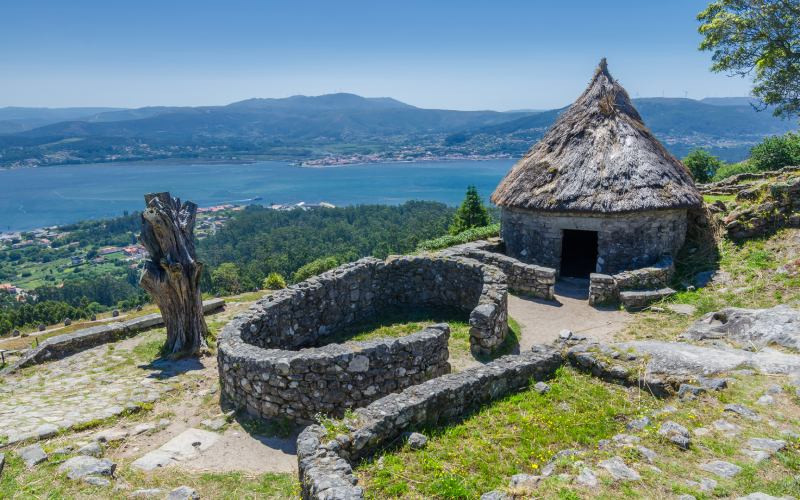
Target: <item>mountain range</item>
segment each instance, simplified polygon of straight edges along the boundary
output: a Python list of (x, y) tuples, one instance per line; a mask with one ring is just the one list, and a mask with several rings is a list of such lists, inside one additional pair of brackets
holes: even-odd
[[(564, 108), (546, 111), (461, 111), (419, 108), (391, 98), (369, 98), (343, 93), (317, 96), (295, 96), (278, 99), (250, 99), (223, 106), (118, 108), (0, 108), (0, 167), (168, 158), (222, 159), (245, 158), (268, 158), (300, 161), (355, 155), (373, 160), (457, 155), (473, 157), (490, 156), (517, 156), (524, 153), (544, 132)], [(727, 160), (739, 160), (746, 156), (748, 149), (767, 135), (782, 134), (796, 128), (796, 123), (775, 118), (769, 111), (757, 112), (750, 98), (733, 97), (698, 100), (678, 98), (634, 98), (635, 105), (654, 134), (675, 154), (681, 156), (696, 147), (705, 148)]]

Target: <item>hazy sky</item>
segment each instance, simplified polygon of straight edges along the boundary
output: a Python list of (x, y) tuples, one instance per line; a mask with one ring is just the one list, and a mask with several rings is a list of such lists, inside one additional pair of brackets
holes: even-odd
[(750, 81), (709, 73), (710, 54), (699, 52), (696, 15), (708, 1), (678, 0), (673, 2), (641, 0), (601, 2), (590, 0), (528, 1), (370, 0), (285, 1), (121, 0), (4, 0), (0, 6), (0, 106), (119, 106), (224, 104), (246, 98), (348, 92), (369, 96), (390, 96), (417, 106), (459, 109), (488, 109), (551, 108), (568, 104), (583, 90), (600, 57), (607, 56), (610, 70), (633, 96), (703, 97), (747, 95)]

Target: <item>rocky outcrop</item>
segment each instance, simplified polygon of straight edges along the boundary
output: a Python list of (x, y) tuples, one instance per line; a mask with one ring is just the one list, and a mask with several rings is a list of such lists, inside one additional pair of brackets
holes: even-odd
[(550, 377), (564, 360), (557, 349), (536, 345), (533, 350), (517, 355), (503, 357), (488, 364), (460, 372), (439, 377), (382, 398), (363, 408), (356, 410), (352, 418), (343, 422), (346, 430), (327, 429), (321, 425), (310, 425), (298, 436), (298, 454), (299, 474), (303, 499), (359, 499), (365, 497), (352, 468), (358, 461), (371, 455), (402, 437), (404, 433), (423, 426), (440, 425), (462, 417), (485, 404), (528, 386), (532, 382)]
[(781, 305), (768, 309), (754, 309), (728, 308), (707, 314), (693, 324), (681, 337), (688, 340), (700, 341), (705, 340), (716, 340), (720, 339), (748, 347), (763, 347), (769, 345), (776, 345), (800, 352), (800, 312), (785, 305)]
[[(578, 344), (567, 349), (567, 358), (575, 366), (605, 380), (630, 386), (640, 386), (663, 398), (680, 390), (681, 385), (693, 383), (698, 380), (737, 369), (747, 368), (770, 374), (785, 374), (800, 373), (800, 356), (787, 354), (768, 348), (755, 352), (726, 347), (707, 347), (678, 342), (644, 341), (634, 341), (607, 345), (594, 343)], [(706, 381), (709, 388), (715, 388), (713, 381)]]
[[(51, 337), (41, 342), (38, 346), (27, 351), (15, 364), (4, 370), (3, 374), (10, 373), (21, 368), (66, 357), (93, 347), (125, 338), (148, 329), (163, 326), (164, 322), (161, 314), (156, 313), (120, 322), (112, 322), (65, 334)], [(210, 314), (222, 308), (225, 303), (223, 299), (215, 298), (203, 302), (203, 310), (205, 314)]]

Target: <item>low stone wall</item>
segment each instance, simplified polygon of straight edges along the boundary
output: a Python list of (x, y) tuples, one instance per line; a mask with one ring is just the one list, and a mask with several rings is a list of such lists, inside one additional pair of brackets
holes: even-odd
[(612, 275), (593, 273), (590, 276), (589, 304), (594, 305), (619, 303), (621, 299), (621, 292), (644, 292), (662, 289), (666, 288), (674, 272), (674, 263), (671, 257), (665, 256), (652, 266), (633, 270), (625, 271)]
[(737, 195), (737, 200), (743, 200), (762, 201), (735, 210), (723, 219), (724, 229), (727, 236), (734, 241), (741, 241), (746, 239), (770, 235), (782, 228), (800, 228), (800, 174), (781, 182), (766, 184), (741, 191)]
[(303, 499), (362, 499), (365, 493), (358, 483), (352, 467), (360, 460), (368, 457), (402, 437), (404, 433), (423, 426), (440, 425), (463, 417), (480, 406), (526, 387), (532, 382), (549, 378), (564, 361), (560, 351), (551, 347), (536, 346), (531, 350), (519, 355), (505, 356), (488, 364), (455, 374), (446, 375), (406, 389), (399, 393), (391, 394), (355, 411), (354, 417), (346, 422), (348, 432), (331, 437), (322, 425), (310, 425), (300, 435), (296, 444)]
[(402, 338), (333, 344), (294, 351), (258, 348), (235, 337), (226, 339), (225, 354), (218, 356), (222, 390), (226, 400), (246, 409), (250, 414), (265, 418), (284, 416), (300, 422), (312, 422), (318, 414), (342, 417), (345, 409), (364, 406), (385, 395), (450, 372), (448, 347), (449, 327), (445, 324), (439, 324)]
[[(292, 287), (266, 296), (227, 325), (219, 336), (218, 353), (221, 386), (224, 396), (232, 403), (262, 417), (284, 416), (301, 421), (311, 421), (317, 413), (340, 415), (347, 408), (361, 406), (386, 394), (449, 371), (446, 346), (449, 330), (433, 337), (429, 329), (417, 335), (411, 344), (402, 339), (384, 343), (361, 343), (342, 346), (324, 345), (344, 328), (390, 309), (424, 306), (455, 307), (469, 314), (471, 348), (475, 354), (488, 354), (500, 346), (507, 334), (507, 292), (505, 275), (495, 267), (462, 257), (424, 256), (404, 256), (381, 260), (368, 258), (344, 265)], [(370, 373), (350, 369), (350, 358), (357, 359), (356, 367), (369, 360)], [(374, 348), (374, 357), (354, 355), (352, 350)], [(307, 378), (315, 391), (300, 390)]]
[[(120, 322), (116, 321), (48, 338), (40, 343), (37, 347), (30, 349), (13, 365), (1, 373), (10, 373), (18, 369), (36, 364), (63, 358), (106, 343), (113, 342), (150, 328), (159, 327), (164, 324), (163, 319), (160, 313), (155, 313)], [(203, 309), (205, 314), (209, 314), (222, 308), (225, 303), (223, 299), (215, 298), (203, 302)]]
[(482, 240), (452, 247), (442, 251), (440, 255), (464, 256), (497, 267), (506, 274), (508, 281), (508, 286), (511, 291), (550, 300), (554, 300), (554, 287), (556, 279), (556, 269), (544, 267), (523, 262), (502, 253), (500, 243)]

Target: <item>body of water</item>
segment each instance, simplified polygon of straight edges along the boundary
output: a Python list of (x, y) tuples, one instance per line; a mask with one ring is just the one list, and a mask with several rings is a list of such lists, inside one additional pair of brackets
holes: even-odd
[(194, 164), (164, 161), (160, 162), (63, 166), (0, 171), (0, 231), (24, 230), (85, 220), (118, 216), (125, 212), (144, 209), (143, 195), (148, 192), (169, 191), (175, 196), (193, 201), (201, 206), (229, 203), (244, 203), (261, 196), (260, 204), (308, 202), (313, 203), (324, 201), (337, 205), (370, 204), (399, 204), (409, 200), (432, 200), (454, 205), (461, 201), (469, 184), (475, 184), (485, 201), (513, 164), (514, 160), (492, 160), (488, 161), (462, 161), (372, 164), (319, 168), (300, 168), (281, 162), (260, 162), (249, 164)]

